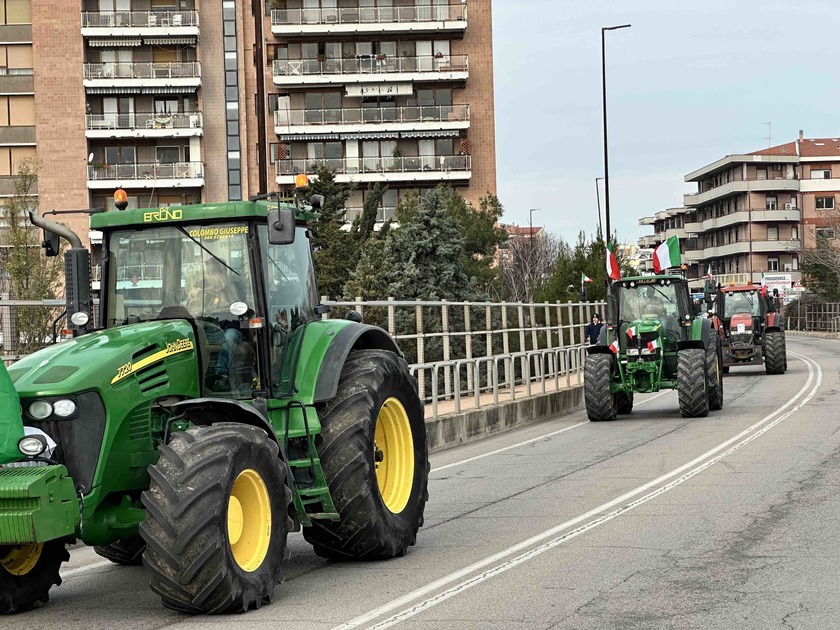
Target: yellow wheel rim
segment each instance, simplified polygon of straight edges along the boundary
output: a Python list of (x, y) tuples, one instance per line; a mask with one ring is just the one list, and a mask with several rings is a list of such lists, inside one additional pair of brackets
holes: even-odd
[(267, 554), (271, 538), (272, 524), (269, 494), (265, 482), (258, 472), (252, 469), (246, 469), (239, 474), (233, 484), (228, 501), (227, 522), (228, 541), (235, 560), (241, 569), (247, 572), (253, 572), (261, 566)]
[(21, 576), (30, 572), (37, 564), (41, 556), (43, 548), (43, 543), (38, 543), (6, 548), (4, 553), (3, 548), (0, 548), (0, 564), (7, 572), (17, 576)]
[(379, 413), (375, 429), (374, 456), (378, 486), (384, 504), (393, 514), (399, 514), (407, 505), (412, 489), (414, 474), (414, 448), (411, 427), (407, 412), (400, 401), (393, 397), (386, 400)]

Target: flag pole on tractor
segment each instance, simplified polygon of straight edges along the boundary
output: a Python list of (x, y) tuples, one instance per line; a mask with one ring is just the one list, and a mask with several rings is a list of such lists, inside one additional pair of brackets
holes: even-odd
[(712, 268), (710, 263), (708, 266), (706, 275), (703, 277), (706, 279), (713, 279)]
[(586, 287), (586, 283), (591, 283), (594, 281), (585, 274), (586, 273), (581, 273), (580, 288), (579, 296), (581, 302), (588, 302), (588, 293)]
[(672, 236), (654, 250), (653, 260), (654, 272), (658, 274), (672, 267), (679, 267), (681, 264), (681, 256), (678, 236)]
[(614, 252), (615, 245), (609, 242), (607, 243), (606, 262), (606, 269), (608, 278), (616, 281), (621, 279), (620, 269)]

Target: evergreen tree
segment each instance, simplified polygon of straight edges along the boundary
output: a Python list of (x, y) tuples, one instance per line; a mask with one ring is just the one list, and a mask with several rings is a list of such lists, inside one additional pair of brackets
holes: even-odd
[(310, 185), (311, 192), (323, 195), (325, 200), (324, 205), (319, 212), (320, 216), (312, 227), (312, 243), (315, 268), (320, 292), (334, 298), (341, 295), (341, 290), (357, 260), (352, 251), (354, 247), (350, 240), (348, 233), (341, 229), (345, 222), (345, 205), (354, 189), (353, 185), (337, 183), (332, 171), (324, 165), (315, 163), (313, 167), (315, 177)]

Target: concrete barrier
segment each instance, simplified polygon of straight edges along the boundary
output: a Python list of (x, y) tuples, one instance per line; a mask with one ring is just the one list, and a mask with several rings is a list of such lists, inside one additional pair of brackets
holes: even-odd
[(428, 447), (430, 452), (439, 451), (549, 419), (568, 414), (580, 408), (583, 403), (583, 386), (576, 386), (517, 400), (501, 402), (497, 405), (441, 416), (426, 422)]

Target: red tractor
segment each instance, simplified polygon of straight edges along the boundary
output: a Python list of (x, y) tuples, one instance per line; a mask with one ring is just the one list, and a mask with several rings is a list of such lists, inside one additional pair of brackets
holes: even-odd
[(722, 287), (718, 285), (715, 294), (713, 310), (714, 327), (721, 332), (724, 373), (728, 373), (731, 366), (764, 365), (767, 374), (783, 374), (787, 368), (786, 345), (781, 312), (781, 301), (778, 294), (778, 290), (774, 289), (772, 295), (767, 293), (766, 288), (754, 285)]

